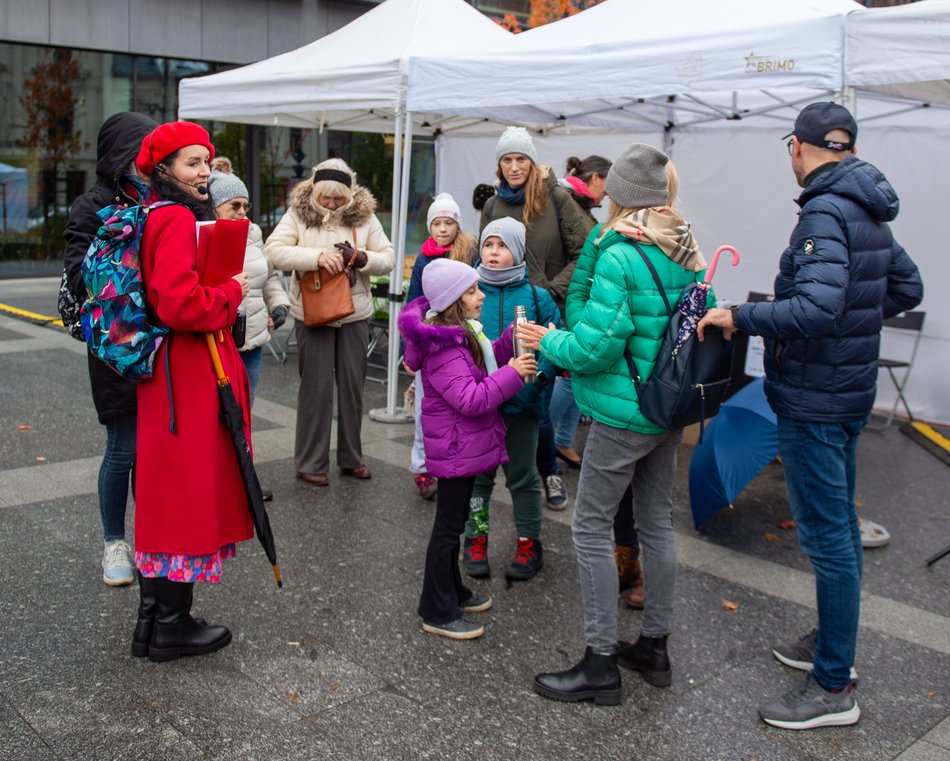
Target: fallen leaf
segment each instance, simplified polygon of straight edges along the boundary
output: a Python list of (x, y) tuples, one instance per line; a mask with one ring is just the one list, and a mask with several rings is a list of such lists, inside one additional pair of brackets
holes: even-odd
[(857, 508), (863, 507), (863, 501), (861, 500), (855, 500), (855, 504)]
[(340, 682), (334, 682), (330, 687), (331, 691), (335, 691), (339, 689), (340, 689), (341, 686)]
[(41, 464), (46, 462), (47, 458), (43, 456), (36, 456), (36, 462)]
[(787, 520), (780, 522), (777, 524), (779, 528), (786, 531), (793, 528), (797, 525), (794, 520)]
[(18, 425), (17, 428), (18, 431), (27, 431), (31, 430), (31, 426), (29, 425)]
[(765, 532), (763, 536), (766, 541), (771, 542), (782, 541), (782, 537), (778, 535), (769, 532)]
[(928, 697), (931, 698), (935, 698), (937, 694), (936, 689), (932, 689), (928, 691)]
[(298, 702), (300, 697), (298, 693), (294, 692), (289, 694), (289, 699), (292, 703), (296, 703)]
[(724, 599), (722, 603), (723, 608), (728, 611), (734, 611), (738, 610), (740, 606), (738, 602), (736, 602)]

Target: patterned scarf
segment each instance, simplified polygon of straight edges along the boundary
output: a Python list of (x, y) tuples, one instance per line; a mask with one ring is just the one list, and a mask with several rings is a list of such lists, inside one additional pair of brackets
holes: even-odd
[(619, 220), (613, 227), (617, 232), (637, 242), (656, 246), (671, 260), (689, 271), (698, 272), (706, 268), (707, 264), (691, 231), (689, 223), (667, 207), (654, 207), (635, 211)]

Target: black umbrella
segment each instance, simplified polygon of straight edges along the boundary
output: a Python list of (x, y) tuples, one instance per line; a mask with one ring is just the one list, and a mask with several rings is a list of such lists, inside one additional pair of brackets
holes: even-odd
[(247, 496), (247, 503), (256, 531), (257, 536), (273, 569), (278, 587), (282, 587), (282, 582), (276, 559), (276, 549), (273, 535), (263, 500), (261, 487), (253, 463), (248, 442), (244, 432), (242, 408), (236, 399), (228, 377), (224, 371), (213, 334), (207, 333), (206, 338), (216, 374), (220, 407), (219, 416), (230, 433)]

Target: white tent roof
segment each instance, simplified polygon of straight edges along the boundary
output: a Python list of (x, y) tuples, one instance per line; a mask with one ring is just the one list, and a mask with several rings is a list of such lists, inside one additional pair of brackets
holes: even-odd
[[(608, 0), (579, 14), (511, 38), (500, 39), (491, 46), (471, 47), (449, 54), (423, 53), (410, 61), (408, 107), (413, 111), (485, 116), (523, 122), (585, 125), (613, 128), (673, 123), (683, 125), (709, 119), (746, 118), (782, 105), (780, 91), (797, 89), (802, 103), (843, 86), (844, 66), (843, 40), (845, 17), (862, 6), (853, 0), (665, 0)], [(491, 77), (472, 78), (472, 71), (491, 71)], [(667, 97), (677, 96), (672, 112)]]
[(487, 45), (500, 38), (513, 36), (462, 0), (387, 0), (341, 29), (296, 50), (229, 71), (203, 77), (181, 80), (179, 91), (179, 119), (197, 118), (276, 126), (319, 127), (360, 131), (393, 132), (393, 111), (405, 102), (409, 57), (423, 54), (446, 55), (462, 41), (475, 46)]
[(849, 16), (845, 39), (847, 84), (899, 97), (950, 105), (950, 0), (924, 0), (897, 7), (859, 10)]

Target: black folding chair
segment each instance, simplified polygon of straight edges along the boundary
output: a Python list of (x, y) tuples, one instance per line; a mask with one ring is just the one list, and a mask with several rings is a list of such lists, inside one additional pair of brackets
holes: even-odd
[(884, 419), (882, 423), (874, 426), (877, 430), (886, 429), (892, 422), (900, 405), (902, 405), (910, 421), (915, 419), (904, 394), (905, 389), (915, 360), (922, 334), (922, 329), (926, 313), (922, 311), (908, 311), (884, 320), (885, 335), (889, 333), (904, 336), (905, 346), (908, 338), (911, 342), (911, 349), (906, 359), (896, 359), (884, 357), (879, 357), (879, 367), (886, 371), (895, 388), (897, 396), (891, 409)]

